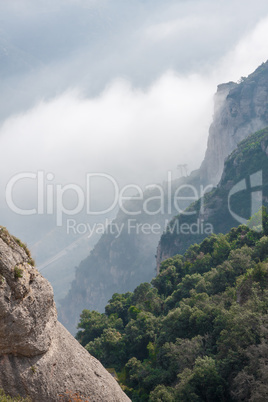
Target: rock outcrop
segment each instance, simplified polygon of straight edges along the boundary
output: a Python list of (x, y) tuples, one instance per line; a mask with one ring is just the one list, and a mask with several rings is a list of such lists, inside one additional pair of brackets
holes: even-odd
[[(150, 215), (145, 213), (143, 207), (136, 202), (135, 206), (143, 211), (141, 215), (136, 216), (124, 214), (120, 210), (113, 224), (123, 228), (121, 235), (106, 233), (102, 236), (88, 257), (80, 263), (76, 271), (76, 275), (68, 294), (60, 304), (59, 313), (59, 320), (74, 334), (79, 317), (83, 309), (103, 311), (105, 306), (115, 292), (124, 293), (128, 291), (133, 291), (136, 286), (142, 282), (148, 282), (152, 279), (156, 272), (155, 252), (162, 233), (167, 223), (180, 212), (174, 206), (174, 196), (180, 187), (179, 197), (188, 197), (181, 209), (188, 207), (191, 202), (192, 191), (187, 195), (187, 189), (194, 187), (196, 194), (200, 196), (201, 186), (211, 185), (216, 186), (221, 178), (226, 157), (236, 148), (238, 143), (256, 131), (268, 127), (268, 61), (247, 78), (241, 80), (239, 84), (231, 82), (219, 85), (215, 100), (214, 117), (210, 128), (207, 151), (201, 168), (189, 176), (173, 181), (170, 191), (167, 186), (163, 186), (164, 194), (164, 214), (159, 204), (154, 205), (148, 204), (151, 210), (160, 212)], [(166, 256), (164, 249), (158, 248), (158, 262), (169, 255), (169, 250)], [(158, 225), (161, 230), (147, 233), (148, 225), (151, 229)], [(146, 190), (143, 194), (144, 201), (150, 198), (151, 194)], [(143, 233), (142, 227), (146, 227), (146, 233)], [(126, 204), (129, 210), (131, 201)], [(133, 228), (133, 218), (136, 223)], [(169, 209), (169, 203), (173, 207)]]
[(223, 170), (225, 158), (237, 147), (238, 143), (253, 133), (268, 126), (268, 61), (257, 68), (257, 70), (246, 78), (242, 78), (239, 84), (233, 82), (219, 85), (215, 98), (214, 114), (213, 121), (210, 127), (207, 149), (205, 157), (200, 169), (201, 180), (210, 184), (217, 185), (221, 177)]
[(9, 235), (6, 229), (1, 227), (0, 232), (0, 387), (8, 394), (12, 396), (20, 395), (24, 397), (28, 396), (35, 402), (46, 402), (75, 400), (88, 401), (112, 401), (116, 402), (129, 400), (117, 383), (104, 367), (81, 346), (57, 320), (57, 315), (51, 286), (33, 266), (33, 262), (26, 247), (17, 239)]
[[(268, 207), (268, 127), (244, 139), (225, 161), (224, 169), (221, 180), (217, 187), (205, 195), (202, 204), (199, 200), (191, 205), (188, 209), (189, 215), (182, 214), (177, 216), (169, 223), (169, 227), (162, 236), (158, 246), (157, 258), (157, 262), (160, 267), (161, 262), (177, 254), (183, 254), (192, 245), (201, 243), (209, 234), (216, 233), (227, 233), (231, 228), (247, 222), (249, 218), (257, 213), (262, 206)], [(211, 228), (211, 232), (206, 232), (206, 228)], [(179, 230), (184, 227), (190, 230)]]

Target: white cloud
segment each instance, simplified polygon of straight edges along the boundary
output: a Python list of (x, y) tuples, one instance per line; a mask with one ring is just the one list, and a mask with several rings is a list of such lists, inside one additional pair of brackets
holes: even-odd
[(133, 88), (128, 82), (120, 80), (113, 83), (101, 94), (97, 98), (86, 99), (77, 92), (66, 93), (51, 101), (41, 103), (27, 113), (8, 119), (0, 130), (2, 161), (6, 166), (5, 173), (6, 179), (17, 171), (32, 171), (39, 170), (52, 171), (60, 180), (81, 182), (86, 172), (100, 171), (110, 173), (121, 183), (136, 182), (143, 185), (147, 182), (159, 181), (165, 177), (167, 169), (174, 169), (178, 163), (189, 163), (190, 168), (197, 168), (204, 155), (208, 125), (211, 114), (211, 101), (214, 88), (203, 78), (199, 76), (180, 77), (172, 72), (168, 72), (146, 91)]
[(255, 70), (262, 62), (266, 62), (268, 58), (268, 17), (265, 17), (249, 32), (238, 42), (230, 52), (225, 55), (219, 63), (219, 67), (214, 71), (220, 79), (231, 81), (232, 80), (236, 81), (242, 76), (247, 76)]
[(201, 18), (197, 16), (187, 16), (189, 17), (175, 19), (149, 26), (145, 30), (145, 36), (147, 36), (149, 40), (154, 41), (158, 41), (163, 40), (178, 34), (182, 34), (189, 31), (191, 28), (195, 28), (198, 26), (203, 25), (207, 22)]
[(164, 74), (147, 89), (135, 88), (126, 80), (115, 80), (98, 96), (89, 98), (83, 95), (80, 90), (66, 92), (54, 99), (42, 102), (27, 112), (7, 119), (0, 130), (0, 138), (2, 154), (2, 164), (6, 166), (1, 179), (3, 186), (13, 174), (19, 171), (31, 171), (42, 170), (55, 173), (56, 179), (64, 183), (73, 182), (83, 184), (85, 173), (98, 171), (111, 174), (121, 185), (134, 182), (143, 185), (149, 182), (158, 182), (165, 178), (167, 170), (175, 170), (178, 163), (188, 163), (190, 169), (198, 168), (205, 152), (208, 129), (213, 113), (212, 100), (217, 84), (227, 81), (239, 79), (241, 75), (248, 75), (262, 62), (266, 60), (268, 53), (268, 46), (266, 40), (268, 32), (268, 19), (263, 19), (255, 28), (244, 37), (216, 64), (210, 66), (206, 73), (198, 74), (179, 75), (171, 71)]
[(226, 21), (223, 21), (223, 25), (219, 28), (218, 20), (218, 16), (214, 16), (208, 19), (207, 15), (198, 15), (194, 14), (169, 20), (151, 25), (145, 28), (144, 33), (148, 40), (152, 42), (156, 42), (172, 40), (177, 39), (186, 41), (194, 36), (196, 41), (203, 37), (205, 33), (209, 34), (209, 32), (216, 31), (221, 31)]
[[(189, 169), (198, 168), (205, 153), (209, 125), (213, 114), (212, 100), (217, 84), (239, 78), (253, 72), (256, 67), (267, 58), (268, 18), (258, 22), (262, 8), (252, 8), (249, 1), (243, 4), (243, 12), (236, 14), (241, 7), (240, 2), (221, 2), (220, 6), (211, 1), (195, 2), (168, 2), (167, 6), (158, 1), (156, 7), (152, 1), (140, 8), (119, 8), (120, 1), (113, 7), (112, 2), (106, 1), (106, 14), (97, 13), (99, 19), (91, 31), (91, 23), (96, 20), (94, 13), (85, 20), (79, 15), (75, 29), (77, 41), (80, 37), (80, 26), (83, 40), (88, 37), (90, 41), (84, 41), (79, 49), (76, 40), (72, 45), (75, 53), (67, 52), (55, 62), (51, 54), (50, 45), (42, 50), (46, 49), (50, 62), (40, 71), (13, 82), (13, 77), (6, 85), (11, 88), (10, 97), (2, 94), (3, 108), (10, 103), (11, 107), (18, 101), (18, 108), (31, 103), (31, 99), (40, 99), (43, 95), (50, 100), (36, 102), (34, 107), (27, 111), (8, 118), (0, 128), (1, 162), (3, 168), (1, 174), (2, 189), (15, 172), (41, 170), (54, 173), (57, 181), (64, 183), (74, 182), (83, 185), (86, 172), (105, 172), (111, 174), (120, 184), (158, 182), (165, 178), (167, 170), (172, 169), (176, 175), (176, 164), (189, 163)], [(58, 17), (53, 20), (53, 29), (47, 33), (45, 24), (40, 31), (44, 46), (57, 38), (56, 32), (61, 32), (64, 40), (70, 16), (65, 9), (67, 17), (58, 25)], [(265, 3), (260, 0), (257, 5), (265, 9)], [(55, 3), (55, 8), (63, 4), (62, 0)], [(35, 43), (29, 42), (40, 48), (38, 37)], [(114, 77), (128, 77), (125, 81)], [(60, 93), (53, 100), (51, 94)], [(30, 13), (34, 17), (34, 7)], [(74, 92), (67, 88), (77, 88)], [(89, 5), (81, 0), (80, 4)], [(54, 50), (59, 48), (58, 41)], [(100, 93), (100, 88), (107, 88)]]

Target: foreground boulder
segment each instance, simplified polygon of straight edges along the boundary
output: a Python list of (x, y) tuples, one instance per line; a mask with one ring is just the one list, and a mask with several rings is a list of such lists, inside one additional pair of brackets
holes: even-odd
[(57, 320), (57, 314), (53, 296), (53, 291), (50, 285), (33, 266), (33, 262), (27, 249), (19, 240), (9, 235), (5, 228), (0, 227), (0, 387), (8, 394), (12, 396), (20, 395), (24, 397), (29, 396), (34, 402), (63, 401), (113, 401), (117, 402), (129, 400), (117, 383), (104, 367), (81, 346)]

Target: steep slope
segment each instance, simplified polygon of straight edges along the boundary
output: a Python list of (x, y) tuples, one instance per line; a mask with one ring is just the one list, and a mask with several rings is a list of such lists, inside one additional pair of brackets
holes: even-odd
[[(219, 181), (223, 168), (223, 161), (236, 147), (239, 142), (257, 129), (265, 128), (268, 124), (268, 61), (247, 78), (243, 79), (239, 84), (231, 83), (220, 85), (215, 98), (215, 109), (213, 122), (210, 129), (207, 152), (202, 167), (189, 176), (172, 182), (171, 187), (168, 182), (162, 187), (164, 195), (164, 201), (158, 200), (149, 201), (150, 211), (159, 211), (151, 215), (145, 212), (144, 203), (152, 197), (152, 192), (147, 190), (143, 195), (143, 201), (126, 201), (126, 209), (130, 211), (136, 211), (140, 209), (142, 213), (136, 216), (119, 211), (118, 215), (113, 224), (123, 228), (121, 235), (109, 233), (103, 235), (89, 256), (78, 266), (75, 279), (67, 296), (62, 300), (59, 312), (59, 320), (74, 334), (79, 315), (84, 308), (103, 311), (105, 305), (114, 292), (132, 291), (138, 283), (151, 280), (155, 273), (155, 252), (161, 235), (169, 220), (191, 204), (194, 196), (196, 201), (202, 194), (202, 186), (215, 185)], [(179, 200), (179, 209), (176, 203), (179, 197), (186, 197), (183, 202)], [(158, 230), (153, 231), (153, 225), (159, 225)], [(204, 231), (203, 236), (210, 234)], [(155, 196), (159, 194), (155, 188)], [(146, 230), (144, 225), (148, 225)]]
[[(100, 239), (88, 257), (81, 262), (76, 272), (76, 277), (68, 294), (61, 303), (59, 310), (59, 319), (71, 333), (75, 334), (80, 313), (86, 307), (94, 310), (103, 311), (108, 299), (116, 292), (125, 292), (133, 289), (140, 283), (144, 281), (150, 281), (155, 274), (155, 251), (162, 232), (169, 221), (178, 211), (171, 202), (173, 195), (177, 188), (182, 187), (181, 195), (187, 196), (189, 190), (184, 188), (185, 184), (190, 183), (200, 192), (200, 184), (199, 175), (194, 172), (188, 177), (183, 177), (171, 183), (164, 183), (160, 192), (157, 188), (144, 191), (143, 200), (129, 200), (124, 207), (131, 213), (127, 214), (121, 210), (104, 235)], [(182, 210), (191, 203), (186, 200), (181, 206)], [(145, 209), (149, 210), (157, 213), (147, 214)], [(136, 211), (141, 211), (139, 215), (131, 215)]]
[(225, 235), (219, 234), (208, 237), (199, 245), (192, 245), (184, 255), (177, 255), (164, 261), (161, 266), (160, 274), (149, 283), (144, 283), (137, 287), (133, 293), (115, 294), (106, 307), (105, 314), (84, 310), (80, 322), (77, 337), (87, 350), (108, 367), (114, 367), (127, 393), (133, 401), (178, 401), (182, 402), (203, 401), (209, 402), (222, 401), (238, 402), (267, 401), (268, 387), (268, 313), (267, 309), (268, 297), (268, 220), (267, 211), (263, 211), (263, 230), (259, 232), (242, 225), (233, 229)]
[(57, 315), (51, 286), (32, 265), (32, 261), (26, 247), (10, 235), (5, 228), (1, 227), (0, 232), (0, 370), (0, 388), (12, 396), (20, 395), (24, 397), (29, 396), (33, 401), (40, 402), (68, 400), (73, 397), (79, 397), (84, 401), (88, 400), (101, 401), (125, 401), (129, 400), (116, 382), (97, 360), (88, 354), (57, 320)]
[(213, 121), (210, 128), (207, 149), (205, 157), (200, 169), (201, 178), (212, 184), (217, 185), (221, 177), (225, 158), (236, 148), (237, 144), (251, 134), (267, 126), (268, 126), (268, 62), (261, 65), (257, 70), (246, 78), (241, 78), (240, 84), (231, 83), (219, 85), (217, 93), (215, 97), (215, 109)]
[(224, 171), (220, 182), (216, 189), (205, 195), (204, 199), (193, 203), (188, 209), (185, 214), (178, 215), (170, 222), (166, 231), (162, 236), (158, 247), (157, 256), (158, 267), (162, 261), (177, 254), (181, 254), (191, 245), (195, 243), (199, 243), (206, 237), (206, 233), (201, 229), (207, 227), (212, 229), (213, 233), (225, 233), (233, 227), (241, 223), (245, 223), (261, 206), (268, 204), (268, 128), (265, 129), (250, 136), (239, 144), (238, 148), (229, 156), (225, 162)]

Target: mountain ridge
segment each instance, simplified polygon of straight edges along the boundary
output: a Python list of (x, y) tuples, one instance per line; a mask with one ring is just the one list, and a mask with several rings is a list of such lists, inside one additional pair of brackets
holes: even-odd
[[(187, 224), (189, 225), (196, 222), (196, 213), (199, 219), (204, 224), (208, 223), (214, 228), (213, 233), (225, 233), (235, 226), (241, 223), (246, 223), (252, 214), (252, 206), (250, 202), (252, 190), (250, 187), (239, 191), (233, 195), (234, 201), (229, 197), (233, 188), (238, 184), (255, 177), (254, 175), (261, 171), (261, 180), (262, 194), (259, 206), (263, 205), (267, 205), (268, 201), (268, 127), (244, 139), (225, 161), (225, 168), (222, 175), (221, 181), (215, 189), (205, 195), (203, 202), (199, 200), (191, 205), (187, 210), (187, 213), (195, 213), (192, 215), (179, 215), (173, 218), (166, 231), (161, 237), (158, 247), (157, 256), (157, 263), (159, 267), (162, 261), (175, 255), (185, 252), (188, 247), (195, 243), (199, 243), (206, 237), (206, 233), (186, 234), (177, 233), (171, 229), (179, 225)], [(240, 223), (235, 217), (235, 212), (242, 214)], [(251, 161), (250, 154), (255, 154)]]
[[(141, 282), (150, 281), (155, 274), (156, 265), (155, 258), (158, 243), (165, 226), (166, 221), (170, 221), (178, 212), (174, 206), (168, 214), (156, 213), (153, 217), (147, 214), (141, 214), (137, 220), (137, 224), (144, 223), (151, 225), (158, 222), (161, 226), (162, 232), (155, 235), (148, 235), (129, 233), (125, 230), (118, 238), (109, 234), (103, 235), (87, 258), (81, 262), (76, 271), (76, 276), (66, 297), (60, 302), (59, 313), (60, 321), (74, 334), (79, 315), (84, 308), (103, 311), (106, 303), (113, 293), (131, 291)], [(268, 125), (268, 61), (259, 67), (247, 78), (242, 79), (240, 83), (229, 83), (219, 85), (215, 99), (215, 108), (213, 121), (210, 128), (208, 140), (208, 147), (205, 158), (199, 170), (195, 171), (188, 177), (184, 177), (172, 183), (172, 189), (171, 193), (173, 198), (180, 187), (180, 197), (186, 197), (182, 209), (187, 208), (192, 202), (192, 188), (194, 188), (197, 199), (202, 195), (202, 187), (210, 186), (210, 189), (217, 184), (223, 171), (224, 160), (236, 147), (238, 142), (253, 132), (257, 129), (262, 129)], [(126, 229), (133, 216), (119, 212), (114, 222), (125, 222)], [(167, 211), (167, 191), (164, 187), (165, 197), (164, 204)], [(150, 192), (144, 192), (144, 199), (150, 197)], [(155, 210), (161, 206), (155, 201), (154, 206)], [(131, 201), (125, 205), (131, 206)]]

